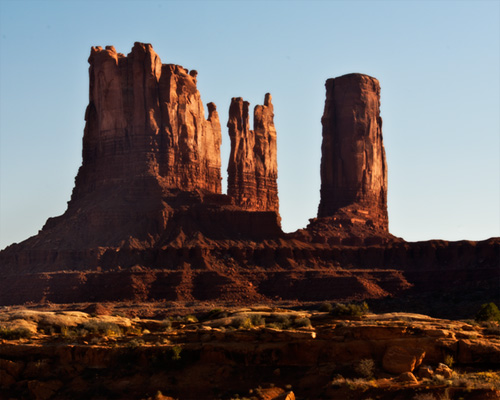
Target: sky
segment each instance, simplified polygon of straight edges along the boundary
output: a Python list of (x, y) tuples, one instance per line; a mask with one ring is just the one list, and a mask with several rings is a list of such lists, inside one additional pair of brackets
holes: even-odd
[(320, 186), (321, 124), (327, 79), (357, 71), (377, 78), (381, 86), (381, 113), (389, 173), (388, 204), (390, 232), (409, 241), (437, 239), (452, 240), (481, 240), (500, 235), (500, 1), (392, 1), (185, 1), (0, 0), (0, 249), (36, 234), (48, 218), (65, 213), (81, 159), (85, 109), (88, 102), (88, 58), (91, 46), (114, 45), (118, 52), (129, 54), (135, 41), (151, 43), (163, 62), (198, 70), (198, 86), (203, 103), (216, 103), (223, 132), (222, 160), (223, 186), (225, 192), (229, 141), (226, 126), (231, 97), (242, 97), (254, 106), (263, 103), (265, 93), (272, 93), (278, 141), (278, 185), (283, 229), (288, 232), (305, 227), (317, 213)]

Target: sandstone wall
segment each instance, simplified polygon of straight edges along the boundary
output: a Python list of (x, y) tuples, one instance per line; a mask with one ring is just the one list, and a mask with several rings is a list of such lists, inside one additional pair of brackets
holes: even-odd
[(107, 183), (117, 184), (146, 176), (153, 176), (162, 181), (163, 186), (185, 190), (199, 189), (215, 193), (221, 193), (220, 158), (221, 130), (215, 104), (208, 104), (209, 116), (205, 121), (205, 111), (196, 87), (196, 71), (189, 72), (179, 65), (162, 65), (160, 59), (149, 44), (136, 43), (128, 56), (117, 53), (113, 46), (93, 47), (89, 60), (90, 91), (83, 142), (83, 162), (76, 179), (73, 200), (80, 198)]
[(352, 208), (365, 220), (371, 220), (374, 225), (386, 231), (388, 230), (387, 200), (387, 166), (382, 135), (382, 120), (380, 116), (380, 86), (375, 78), (359, 74), (350, 74), (326, 81), (326, 99), (324, 113), (322, 119), (323, 133), (321, 169), (321, 199), (317, 217), (330, 217), (343, 208)]
[(254, 110), (254, 130), (249, 129), (249, 103), (240, 98), (233, 98), (230, 105), (228, 126), (231, 143), (231, 150), (228, 168), (228, 195), (234, 200), (235, 204), (249, 211), (272, 211), (279, 212), (279, 206), (277, 186), (277, 158), (276, 131), (273, 120), (274, 115), (270, 93), (265, 96), (264, 105), (257, 105)]

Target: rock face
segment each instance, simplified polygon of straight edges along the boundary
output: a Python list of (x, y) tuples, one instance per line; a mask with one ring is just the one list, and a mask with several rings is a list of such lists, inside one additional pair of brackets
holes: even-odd
[(230, 106), (228, 124), (229, 134), (231, 141), (231, 150), (228, 168), (228, 194), (238, 206), (250, 211), (274, 211), (278, 212), (279, 208), (277, 185), (277, 156), (276, 133), (273, 120), (274, 116), (270, 93), (265, 96), (264, 105), (257, 105), (254, 110), (254, 130), (249, 129), (249, 103), (240, 98), (233, 98)]
[(395, 374), (401, 374), (407, 372), (411, 372), (420, 365), (425, 356), (425, 351), (421, 349), (404, 348), (399, 346), (391, 346), (386, 351), (382, 360), (382, 365), (385, 371)]
[[(47, 306), (49, 310), (16, 308), (1, 310), (0, 322), (5, 332), (19, 332), (31, 340), (0, 339), (0, 399), (19, 399), (84, 400), (96, 398), (137, 399), (166, 399), (157, 392), (172, 395), (168, 399), (236, 398), (228, 393), (249, 393), (253, 400), (294, 400), (290, 391), (286, 396), (282, 387), (292, 384), (298, 399), (415, 399), (416, 386), (409, 392), (397, 381), (422, 385), (418, 389), (429, 389), (429, 381), (418, 380), (407, 370), (415, 365), (415, 357), (408, 363), (404, 360), (389, 375), (378, 368), (369, 370), (373, 375), (369, 389), (366, 380), (361, 381), (361, 387), (354, 386), (354, 378), (348, 382), (340, 376), (352, 373), (354, 366), (364, 359), (383, 366), (389, 349), (398, 346), (397, 355), (420, 346), (425, 354), (424, 363), (437, 367), (434, 374), (430, 368), (429, 379), (438, 374), (449, 380), (454, 372), (441, 363), (450, 356), (459, 364), (476, 372), (490, 370), (482, 379), (475, 375), (476, 386), (489, 382), (491, 387), (499, 374), (490, 368), (500, 362), (500, 343), (487, 329), (460, 321), (440, 320), (413, 314), (398, 314), (373, 315), (357, 320), (340, 319), (313, 310), (287, 311), (261, 305), (253, 308), (214, 310), (213, 304), (202, 307), (196, 301), (191, 309), (177, 308), (172, 304), (144, 304), (131, 308), (130, 304), (114, 305), (112, 315), (98, 316), (79, 311), (82, 305), (69, 305), (62, 309), (54, 305)], [(472, 386), (461, 385), (459, 394), (454, 386), (452, 399), (499, 399), (476, 391), (474, 398)], [(443, 325), (448, 327), (448, 337), (437, 337), (431, 333)], [(281, 321), (290, 321), (281, 329), (271, 328)], [(29, 321), (31, 329), (20, 329), (19, 323)], [(299, 325), (306, 317), (311, 325), (305, 329)], [(241, 322), (260, 321), (250, 329)], [(430, 385), (438, 390), (447, 384), (441, 380), (439, 384)], [(193, 321), (188, 312), (200, 317), (201, 322)], [(179, 316), (179, 311), (184, 318), (171, 320), (166, 317)], [(466, 376), (465, 368), (461, 368), (461, 382)], [(261, 390), (262, 384), (272, 387)], [(336, 375), (336, 385), (331, 384)], [(95, 396), (104, 392), (104, 397)]]
[(388, 231), (387, 198), (387, 166), (382, 137), (382, 121), (380, 115), (380, 87), (377, 80), (369, 76), (358, 74), (350, 74), (326, 81), (326, 99), (324, 113), (322, 118), (323, 134), (321, 168), (321, 199), (318, 211), (318, 218), (334, 216), (339, 212), (356, 213), (358, 222), (372, 225), (383, 231)]
[[(45, 249), (37, 255), (37, 262), (50, 263), (46, 250), (60, 254), (62, 248), (85, 250), (106, 247), (136, 246), (149, 248), (163, 245), (179, 236), (183, 239), (198, 233), (213, 238), (246, 237), (278, 236), (282, 235), (277, 213), (248, 213), (246, 208), (235, 206), (227, 195), (221, 195), (221, 131), (218, 113), (213, 103), (208, 103), (208, 120), (197, 87), (197, 72), (188, 70), (178, 65), (162, 63), (150, 44), (136, 43), (128, 56), (116, 52), (113, 46), (92, 48), (89, 60), (89, 104), (85, 114), (86, 123), (83, 140), (82, 163), (77, 176), (71, 200), (64, 215), (49, 219), (30, 247)], [(266, 129), (268, 112), (261, 118)], [(269, 211), (263, 208), (256, 211)]]
[(83, 142), (83, 160), (67, 210), (63, 215), (48, 220), (38, 235), (0, 251), (0, 305), (22, 304), (28, 301), (63, 303), (95, 301), (227, 301), (234, 304), (281, 301), (344, 301), (387, 298), (412, 290), (419, 294), (452, 286), (462, 293), (479, 288), (484, 297), (480, 303), (495, 301), (488, 293), (497, 292), (500, 239), (477, 242), (440, 242), (408, 243), (394, 238), (387, 231), (386, 188), (386, 168), (380, 126), (378, 81), (358, 74), (328, 80), (324, 119), (321, 200), (319, 218), (312, 220), (307, 228), (292, 234), (282, 233), (278, 211), (276, 139), (271, 96), (267, 94), (263, 105), (254, 108), (254, 130), (249, 128), (249, 104), (238, 97), (231, 102), (228, 126), (231, 139), (228, 195), (221, 194), (220, 157), (221, 131), (215, 104), (210, 103), (207, 120), (196, 84), (197, 73), (172, 64), (163, 65), (149, 44), (136, 43), (128, 56), (117, 53), (113, 47), (93, 48), (90, 57), (90, 95)]
[(136, 43), (128, 56), (117, 53), (114, 47), (93, 47), (89, 60), (90, 96), (85, 118), (86, 124), (83, 141), (83, 163), (78, 174), (72, 200), (80, 199), (97, 188), (110, 183), (116, 185), (139, 178), (154, 177), (160, 181), (164, 187), (186, 190), (196, 189), (221, 194), (220, 155), (221, 133), (219, 119), (215, 105), (210, 102), (208, 121), (204, 117), (205, 113), (196, 84), (196, 71), (190, 72), (179, 65), (162, 65), (160, 59), (149, 44)]

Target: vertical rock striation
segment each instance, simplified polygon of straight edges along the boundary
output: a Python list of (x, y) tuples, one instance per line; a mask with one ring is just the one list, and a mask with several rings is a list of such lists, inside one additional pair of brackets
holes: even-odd
[(387, 167), (382, 135), (382, 120), (380, 116), (380, 87), (377, 79), (362, 74), (350, 74), (326, 81), (326, 99), (324, 113), (322, 118), (323, 134), (321, 168), (321, 198), (318, 213), (319, 218), (333, 216), (340, 211), (357, 215), (357, 220), (369, 223), (380, 230), (388, 231), (387, 197)]
[(254, 110), (254, 130), (249, 129), (249, 103), (240, 98), (233, 98), (230, 106), (228, 124), (231, 147), (228, 169), (228, 194), (238, 206), (250, 211), (272, 211), (279, 212), (279, 206), (277, 186), (277, 160), (276, 131), (273, 120), (273, 106), (269, 92), (265, 97), (264, 105), (257, 105)]
[(120, 183), (148, 177), (158, 179), (163, 187), (191, 190), (197, 189), (215, 193), (221, 193), (220, 156), (221, 133), (219, 120), (215, 105), (210, 102), (208, 121), (204, 118), (205, 112), (196, 84), (196, 71), (189, 72), (181, 66), (169, 64), (163, 65), (150, 44), (135, 43), (129, 56), (117, 53), (113, 46), (93, 47), (89, 59), (90, 95), (85, 117), (86, 121), (83, 142), (83, 162), (78, 174), (72, 200), (81, 198), (103, 185)]

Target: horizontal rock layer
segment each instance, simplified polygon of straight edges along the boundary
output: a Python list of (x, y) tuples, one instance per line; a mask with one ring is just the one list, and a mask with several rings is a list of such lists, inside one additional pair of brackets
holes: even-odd
[(2, 252), (2, 262), (6, 267), (0, 276), (0, 305), (17, 304), (27, 301), (66, 303), (91, 301), (208, 300), (230, 301), (237, 303), (272, 301), (277, 299), (307, 301), (376, 299), (409, 293), (442, 292), (444, 288), (464, 291), (490, 288), (498, 276), (498, 259), (500, 255), (500, 239), (481, 242), (448, 242), (399, 243), (381, 246), (355, 247), (307, 244), (284, 238), (279, 241), (266, 240), (262, 242), (211, 240), (196, 235), (190, 239), (181, 232), (172, 244), (154, 248), (144, 248), (140, 242), (131, 241), (120, 248), (102, 248), (84, 252), (54, 250), (50, 252), (42, 251)]

